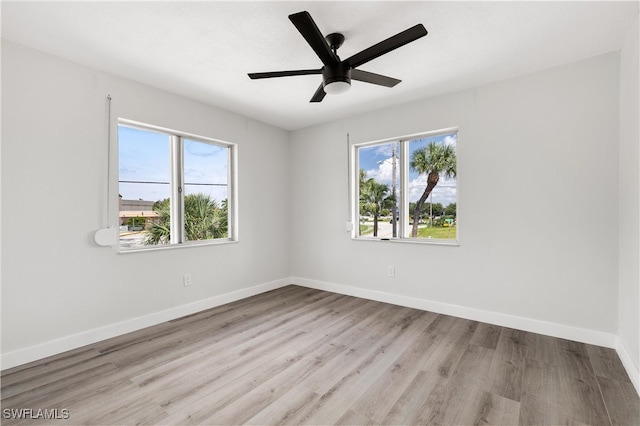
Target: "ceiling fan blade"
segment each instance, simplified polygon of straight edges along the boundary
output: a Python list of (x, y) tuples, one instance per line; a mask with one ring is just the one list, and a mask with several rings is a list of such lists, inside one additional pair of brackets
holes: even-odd
[(334, 65), (340, 62), (336, 54), (331, 49), (329, 45), (317, 26), (309, 13), (305, 11), (294, 14), (288, 16), (290, 20), (312, 48), (325, 65)]
[(387, 87), (393, 87), (402, 81), (400, 80), (382, 75), (377, 74), (364, 71), (357, 69), (351, 69), (351, 79), (354, 80), (370, 83)]
[(310, 101), (311, 102), (321, 102), (324, 98), (326, 94), (324, 90), (323, 84), (320, 84), (320, 85), (312, 97)]
[(427, 31), (422, 24), (417, 24), (417, 25), (399, 33), (358, 53), (357, 53), (344, 61), (350, 64), (351, 67), (357, 67), (376, 58), (422, 37), (427, 35)]
[(259, 79), (279, 77), (295, 76), (304, 75), (321, 74), (323, 70), (319, 69), (313, 70), (301, 70), (281, 71), (271, 72), (249, 73), (248, 76), (252, 79)]

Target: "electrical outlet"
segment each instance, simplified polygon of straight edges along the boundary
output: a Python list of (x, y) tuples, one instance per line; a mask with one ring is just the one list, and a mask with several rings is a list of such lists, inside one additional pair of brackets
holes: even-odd
[(395, 267), (391, 265), (390, 265), (388, 266), (387, 267), (387, 276), (390, 277), (395, 277)]
[(183, 283), (184, 287), (191, 286), (192, 284), (192, 278), (191, 274), (184, 274), (183, 277)]

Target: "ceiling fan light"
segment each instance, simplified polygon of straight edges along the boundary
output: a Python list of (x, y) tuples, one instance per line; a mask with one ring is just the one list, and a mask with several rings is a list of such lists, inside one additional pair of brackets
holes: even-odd
[(336, 95), (337, 94), (341, 94), (347, 92), (350, 88), (350, 83), (346, 81), (332, 81), (334, 82), (327, 83), (324, 87), (324, 91), (328, 94)]

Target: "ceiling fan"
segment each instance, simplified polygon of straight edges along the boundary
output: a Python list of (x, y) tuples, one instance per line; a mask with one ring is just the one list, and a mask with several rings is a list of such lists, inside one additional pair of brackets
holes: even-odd
[(319, 69), (314, 69), (268, 72), (254, 73), (247, 74), (252, 79), (258, 79), (290, 76), (322, 74), (323, 80), (309, 102), (321, 102), (327, 93), (332, 94), (344, 93), (350, 88), (351, 80), (355, 80), (387, 87), (393, 87), (401, 81), (397, 79), (361, 70), (356, 68), (380, 56), (427, 35), (427, 31), (422, 24), (418, 24), (368, 48), (344, 60), (340, 60), (337, 54), (337, 50), (343, 43), (346, 37), (339, 33), (332, 33), (324, 37), (308, 12), (305, 11), (289, 15), (289, 19), (302, 35), (323, 63), (323, 67)]

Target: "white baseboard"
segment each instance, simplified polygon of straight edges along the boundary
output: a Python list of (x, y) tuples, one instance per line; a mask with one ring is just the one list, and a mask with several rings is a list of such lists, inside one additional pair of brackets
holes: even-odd
[(419, 309), (492, 324), (546, 335), (615, 349), (617, 336), (613, 334), (527, 318), (477, 309), (424, 299), (344, 285), (297, 277), (291, 277), (291, 282), (297, 285), (383, 302)]
[(218, 306), (276, 289), (291, 284), (289, 278), (284, 278), (231, 292), (169, 309), (116, 323), (53, 340), (37, 345), (2, 354), (0, 358), (0, 365), (2, 370), (7, 369), (58, 354), (90, 344), (172, 320)]
[(487, 311), (434, 301), (345, 285), (297, 277), (290, 277), (265, 283), (143, 316), (68, 336), (0, 355), (0, 365), (2, 370), (11, 368), (77, 348), (205, 310), (292, 284), (357, 297), (429, 311), (492, 324), (615, 349), (619, 356), (636, 390), (640, 395), (640, 371), (629, 352), (616, 335), (608, 333), (569, 326), (527, 318)]
[(636, 390), (639, 396), (640, 394), (640, 368), (635, 362), (631, 354), (627, 349), (623, 342), (618, 338), (616, 338), (616, 346), (615, 348), (618, 355), (630, 378), (630, 379)]
[(589, 344), (615, 349), (637, 392), (640, 396), (640, 370), (633, 360), (630, 353), (615, 334), (580, 328), (532, 319), (476, 309), (472, 308), (384, 292), (339, 284), (297, 277), (291, 277), (291, 283), (297, 285), (357, 297), (419, 309), (492, 324), (546, 335)]

